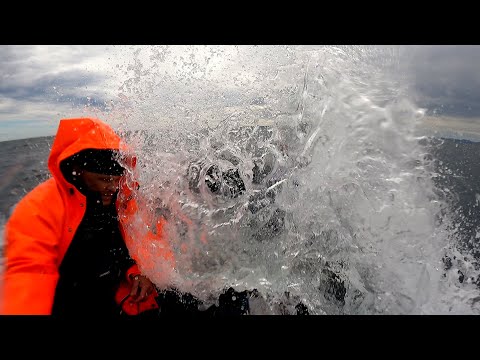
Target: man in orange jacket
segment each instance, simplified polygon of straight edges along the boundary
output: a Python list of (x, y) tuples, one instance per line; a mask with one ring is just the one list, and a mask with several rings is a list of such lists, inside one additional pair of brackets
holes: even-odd
[[(115, 316), (121, 314), (135, 315), (158, 309), (156, 286), (141, 273), (139, 265), (129, 251), (133, 246), (138, 254), (147, 242), (156, 241), (155, 263), (160, 258), (168, 269), (174, 270), (174, 258), (167, 241), (162, 237), (161, 222), (147, 223), (155, 220), (149, 217), (135, 191), (136, 183), (129, 179), (135, 166), (135, 158), (128, 155), (128, 150), (119, 137), (110, 127), (98, 119), (89, 118), (61, 119), (48, 161), (48, 166), (52, 177), (39, 185), (19, 201), (5, 227), (5, 268), (0, 295), (0, 314), (52, 315), (57, 316)], [(139, 229), (138, 216), (144, 220), (144, 229)]]

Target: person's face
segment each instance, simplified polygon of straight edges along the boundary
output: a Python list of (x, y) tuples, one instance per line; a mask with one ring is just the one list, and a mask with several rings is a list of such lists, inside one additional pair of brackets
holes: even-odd
[(113, 197), (117, 191), (119, 187), (119, 183), (122, 176), (120, 175), (108, 175), (81, 170), (79, 176), (83, 181), (90, 191), (94, 192), (98, 192), (101, 196), (102, 202), (105, 207), (111, 204)]

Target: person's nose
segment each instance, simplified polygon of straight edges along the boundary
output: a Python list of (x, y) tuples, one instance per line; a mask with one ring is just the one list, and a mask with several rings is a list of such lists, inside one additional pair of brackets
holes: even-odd
[(119, 184), (119, 180), (115, 179), (112, 179), (107, 183), (106, 190), (112, 192), (116, 192), (118, 190)]

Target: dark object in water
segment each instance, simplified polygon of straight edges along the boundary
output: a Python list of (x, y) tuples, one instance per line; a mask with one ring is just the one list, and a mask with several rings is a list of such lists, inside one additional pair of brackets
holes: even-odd
[(235, 198), (240, 195), (246, 190), (245, 185), (239, 173), (239, 169), (228, 169), (227, 171), (222, 173), (222, 177), (225, 187), (224, 195), (231, 198)]
[(345, 305), (345, 301), (346, 289), (344, 281), (333, 271), (330, 269), (326, 268), (322, 270), (322, 274), (326, 276), (325, 283), (319, 287), (320, 290), (324, 290), (324, 294), (327, 299), (331, 299), (333, 298), (337, 300), (341, 305)]
[(219, 166), (213, 165), (211, 166), (210, 166), (206, 172), (205, 181), (206, 184), (212, 193), (218, 193), (221, 187), (222, 178), (222, 174), (218, 167)]
[(250, 196), (249, 199), (248, 208), (252, 214), (254, 214), (263, 208), (271, 204), (275, 201), (275, 191), (273, 190), (270, 190), (266, 191), (259, 191)]
[[(161, 310), (154, 310), (143, 313), (135, 318), (140, 318), (151, 319), (163, 316), (177, 316), (181, 315), (192, 316), (199, 316), (216, 317), (250, 315), (250, 298), (261, 298), (260, 294), (256, 289), (252, 290), (236, 291), (234, 288), (230, 287), (221, 293), (218, 299), (218, 305), (214, 304), (205, 309), (201, 309), (203, 303), (190, 293), (183, 293), (175, 289), (171, 289), (159, 291), (159, 296), (156, 298)], [(295, 307), (296, 315), (310, 315), (307, 306), (300, 302)]]
[(309, 315), (309, 312), (307, 306), (302, 303), (300, 303), (295, 306), (296, 311), (296, 315)]
[(280, 233), (284, 229), (285, 225), (285, 217), (286, 213), (283, 209), (276, 208), (269, 220), (259, 229), (259, 231), (254, 234), (254, 238), (259, 241), (269, 240), (272, 239)]
[(444, 264), (444, 269), (446, 270), (450, 270), (448, 269), (452, 268), (452, 259), (448, 256), (444, 256), (442, 259)]
[(227, 316), (236, 315), (247, 315), (250, 311), (248, 297), (249, 299), (249, 292), (245, 290), (246, 291), (238, 292), (236, 291), (231, 287), (219, 296), (219, 305), (217, 309), (215, 309), (215, 315)]
[[(204, 180), (207, 187), (213, 194), (220, 195), (230, 198), (235, 198), (242, 194), (246, 189), (245, 185), (237, 168), (232, 168), (222, 172), (217, 165), (213, 164), (208, 167), (206, 171)], [(202, 172), (202, 164), (198, 163), (190, 165), (187, 173), (187, 177), (189, 181), (189, 187), (192, 191), (199, 192), (199, 186), (201, 186), (200, 179)]]

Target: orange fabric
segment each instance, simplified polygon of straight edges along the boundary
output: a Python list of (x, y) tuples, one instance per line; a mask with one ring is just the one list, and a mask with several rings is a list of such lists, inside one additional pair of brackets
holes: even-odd
[[(78, 152), (86, 148), (123, 150), (127, 154), (128, 149), (110, 127), (97, 119), (87, 118), (61, 119), (48, 161), (48, 167), (53, 177), (37, 186), (17, 204), (5, 227), (5, 241), (6, 261), (0, 296), (0, 314), (21, 314), (44, 315), (51, 313), (58, 276), (58, 268), (85, 213), (86, 198), (72, 185), (66, 181), (60, 170), (60, 162)], [(149, 217), (123, 209), (135, 210), (139, 207), (132, 191), (133, 187), (124, 181), (116, 203), (120, 218), (120, 227), (126, 243), (129, 249), (138, 242), (143, 243), (144, 239), (137, 236), (143, 234), (145, 239), (161, 243), (170, 266), (174, 266), (173, 253), (160, 232), (154, 234), (149, 231), (136, 231), (134, 224), (136, 216)], [(135, 265), (127, 273), (139, 273), (139, 268)], [(134, 157), (127, 157), (128, 162), (131, 166), (137, 161)], [(132, 257), (136, 260), (135, 252)]]

